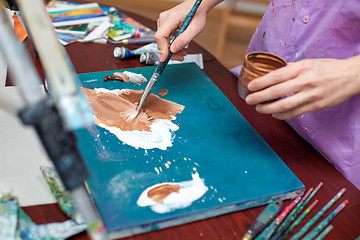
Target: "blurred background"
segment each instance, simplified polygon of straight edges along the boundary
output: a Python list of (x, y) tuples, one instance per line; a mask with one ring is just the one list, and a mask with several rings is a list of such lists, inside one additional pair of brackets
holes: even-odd
[[(258, 24), (270, 1), (271, 0), (226, 0), (208, 13), (207, 22), (204, 31), (193, 40), (213, 54), (226, 68), (230, 69), (242, 64), (245, 53), (249, 42)], [(94, 2), (130, 11), (141, 15), (156, 21), (160, 13), (173, 7), (182, 2), (181, 0), (107, 0), (87, 0), (87, 2)]]

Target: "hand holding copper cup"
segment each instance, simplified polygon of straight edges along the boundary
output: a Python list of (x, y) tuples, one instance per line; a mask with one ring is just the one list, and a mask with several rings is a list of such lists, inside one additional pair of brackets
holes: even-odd
[(238, 92), (241, 98), (245, 99), (247, 95), (251, 93), (247, 87), (250, 82), (254, 79), (261, 77), (272, 71), (287, 65), (286, 61), (280, 57), (276, 55), (265, 52), (251, 52), (246, 55), (244, 61), (242, 69), (239, 75), (238, 82)]

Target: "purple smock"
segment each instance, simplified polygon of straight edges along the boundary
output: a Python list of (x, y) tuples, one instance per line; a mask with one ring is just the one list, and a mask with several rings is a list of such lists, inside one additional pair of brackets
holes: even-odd
[[(355, 56), (360, 54), (360, 0), (271, 0), (269, 6), (251, 40), (247, 52), (260, 51), (272, 53), (282, 57), (288, 62), (295, 62), (303, 59), (330, 58), (343, 59)], [(307, 114), (287, 120), (288, 124), (292, 126), (295, 130), (333, 165), (351, 182), (360, 190), (360, 93), (339, 105), (334, 107)], [(238, 75), (242, 66), (230, 70), (233, 74)]]

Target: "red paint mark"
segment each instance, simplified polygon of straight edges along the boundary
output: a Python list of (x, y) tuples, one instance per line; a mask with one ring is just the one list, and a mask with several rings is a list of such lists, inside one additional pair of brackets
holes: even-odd
[(272, 7), (272, 11), (274, 14), (274, 0), (271, 0)]

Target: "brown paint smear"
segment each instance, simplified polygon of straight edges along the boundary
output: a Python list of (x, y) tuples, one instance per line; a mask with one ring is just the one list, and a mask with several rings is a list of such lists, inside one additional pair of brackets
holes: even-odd
[(172, 120), (175, 115), (182, 112), (184, 108), (184, 106), (178, 104), (161, 98), (159, 96), (152, 94), (149, 95), (138, 115), (134, 120), (126, 120), (136, 109), (141, 97), (143, 90), (138, 90), (124, 89), (122, 93), (106, 92), (97, 92), (91, 89), (83, 88), (83, 93), (86, 95), (96, 117), (96, 123), (99, 124), (103, 123), (110, 127), (117, 127), (124, 131), (131, 131), (135, 130), (142, 131), (150, 131), (152, 122), (155, 120), (160, 119)]
[(156, 187), (152, 189), (148, 192), (148, 197), (152, 199), (154, 201), (158, 203), (162, 203), (167, 196), (174, 192), (179, 192), (180, 188), (180, 185), (176, 184), (163, 184), (163, 185)]

